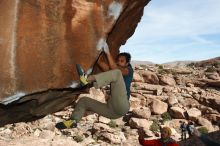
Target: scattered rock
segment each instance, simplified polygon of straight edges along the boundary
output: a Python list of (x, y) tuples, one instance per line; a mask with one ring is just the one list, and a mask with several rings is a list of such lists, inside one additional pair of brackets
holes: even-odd
[(144, 82), (144, 79), (138, 72), (134, 72), (133, 78), (133, 82)]
[(137, 128), (135, 129), (142, 128), (149, 129), (153, 122), (154, 121), (149, 121), (145, 119), (131, 118), (129, 122), (129, 124), (131, 127), (132, 128)]
[(166, 112), (167, 112), (168, 106), (168, 104), (159, 100), (155, 99), (155, 101), (154, 99), (151, 105), (151, 109), (152, 113), (157, 114), (162, 114)]
[(213, 127), (211, 122), (206, 119), (202, 117), (198, 117), (197, 120), (198, 124), (202, 126), (204, 126), (210, 131), (208, 132), (213, 132), (214, 131), (214, 127)]
[(99, 118), (99, 122), (106, 124), (107, 124), (112, 120), (105, 117), (101, 116)]
[(34, 131), (34, 136), (40, 137), (39, 136), (41, 132), (41, 130), (37, 129)]
[(105, 133), (101, 133), (101, 135), (99, 135), (109, 140), (111, 142), (109, 143), (115, 144), (119, 144), (125, 141), (126, 141), (126, 139), (123, 132), (117, 132), (113, 133), (103, 132)]
[(219, 79), (219, 74), (216, 72), (212, 72), (214, 73), (206, 73), (206, 77), (209, 79), (215, 80), (219, 80), (220, 78)]
[[(130, 103), (130, 111), (123, 117), (113, 120), (100, 116), (91, 112), (87, 112), (76, 128), (68, 129), (60, 131), (55, 128), (55, 123), (68, 119), (74, 109), (72, 107), (68, 107), (63, 110), (52, 115), (45, 116), (44, 118), (31, 122), (5, 125), (7, 126), (0, 128), (0, 146), (2, 144), (1, 140), (6, 141), (8, 140), (20, 143), (19, 139), (26, 139), (27, 136), (35, 142), (38, 138), (38, 144), (41, 145), (45, 142), (50, 145), (57, 144), (57, 145), (65, 139), (73, 142), (78, 141), (80, 145), (97, 146), (125, 145), (132, 146), (139, 146), (138, 141), (137, 128), (143, 128), (149, 139), (153, 139), (158, 138), (159, 135), (149, 130), (154, 120), (159, 122), (161, 126), (169, 126), (172, 130), (172, 138), (178, 141), (181, 135), (180, 128), (180, 121), (187, 121), (188, 118), (196, 122), (196, 128), (201, 126), (207, 128), (210, 132), (219, 130), (220, 122), (219, 106), (220, 104), (220, 93), (217, 87), (213, 88), (203, 86), (203, 89), (195, 83), (196, 78), (204, 78), (206, 82), (216, 84), (219, 80), (210, 79), (206, 79), (208, 73), (198, 72), (193, 70), (191, 74), (182, 72), (181, 73), (175, 72), (174, 78), (170, 73), (160, 76), (161, 79), (163, 76), (166, 83), (158, 86), (156, 76), (152, 75), (152, 73), (156, 73), (157, 69), (151, 66), (150, 72), (147, 65), (145, 69), (136, 71), (134, 81), (136, 81), (132, 83)], [(102, 102), (105, 102), (106, 87), (99, 91), (92, 87), (89, 94), (81, 94), (79, 98), (86, 96), (97, 99)], [(166, 113), (171, 115), (173, 119), (166, 121), (161, 121), (161, 114)], [(144, 83), (146, 79), (152, 83)], [(147, 74), (144, 79), (143, 74)], [(174, 79), (176, 80), (177, 84), (175, 85)], [(29, 144), (26, 140), (24, 144)], [(181, 82), (177, 80), (181, 78)], [(55, 138), (57, 142), (53, 142)]]
[(209, 120), (210, 121), (211, 121), (217, 125), (220, 125), (220, 115), (218, 114), (209, 114), (204, 116)]
[(170, 110), (170, 115), (175, 118), (180, 119), (184, 119), (185, 118), (184, 111), (185, 113), (184, 109), (183, 109), (179, 107), (171, 107)]
[(159, 80), (156, 74), (156, 73), (149, 71), (142, 71), (141, 74), (143, 76), (145, 83), (154, 84), (159, 84)]
[(115, 130), (111, 128), (107, 125), (102, 123), (94, 123), (94, 127), (93, 128), (98, 131), (100, 132), (103, 131), (107, 131), (111, 133), (115, 132), (117, 130)]
[(188, 110), (187, 109), (187, 113), (190, 119), (195, 120), (200, 116), (202, 115), (200, 114), (202, 114), (200, 110), (196, 108), (192, 108)]
[(53, 139), (55, 137), (55, 133), (49, 130), (42, 130), (44, 131), (40, 132), (39, 137), (43, 139)]
[(140, 108), (134, 109), (132, 112), (134, 116), (140, 118), (149, 119), (151, 115), (151, 112), (149, 108), (147, 107), (142, 107)]
[(130, 102), (129, 100), (130, 104), (130, 109), (135, 109), (139, 107), (140, 107), (141, 103), (141, 99), (135, 98), (130, 98)]
[(168, 98), (168, 102), (169, 106), (172, 106), (178, 103), (178, 101), (176, 97), (174, 96), (169, 96)]
[(167, 76), (168, 75), (163, 75), (159, 77), (160, 81), (160, 84), (163, 85), (175, 86), (176, 84), (176, 82), (173, 77)]

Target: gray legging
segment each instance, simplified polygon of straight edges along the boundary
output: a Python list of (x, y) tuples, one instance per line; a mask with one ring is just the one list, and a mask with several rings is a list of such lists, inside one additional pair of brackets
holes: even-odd
[(110, 84), (111, 86), (111, 97), (107, 102), (107, 103), (108, 104), (97, 101), (97, 100), (86, 97), (81, 98), (78, 102), (71, 117), (71, 119), (73, 119), (77, 121), (80, 121), (86, 111), (89, 110), (94, 112), (102, 116), (112, 119), (116, 119), (121, 117), (126, 114), (129, 110), (130, 107), (127, 95), (127, 93), (125, 85), (122, 74), (120, 70), (116, 69), (117, 70), (113, 70), (101, 73), (94, 76), (95, 78), (94, 86), (95, 88), (99, 88)]

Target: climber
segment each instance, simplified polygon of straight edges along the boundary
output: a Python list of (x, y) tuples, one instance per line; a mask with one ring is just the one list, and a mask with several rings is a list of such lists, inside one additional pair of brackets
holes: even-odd
[(171, 129), (168, 127), (165, 127), (161, 128), (161, 137), (160, 139), (148, 140), (144, 140), (145, 134), (144, 130), (143, 129), (139, 129), (138, 131), (139, 137), (139, 143), (143, 146), (179, 146), (171, 137)]
[(130, 64), (131, 57), (129, 53), (120, 53), (117, 57), (115, 62), (109, 50), (107, 43), (103, 49), (107, 57), (108, 63), (109, 64), (99, 61), (98, 60), (98, 64), (104, 72), (96, 75), (91, 75), (87, 77), (84, 72), (80, 65), (77, 65), (76, 67), (80, 77), (80, 81), (82, 86), (94, 86), (95, 88), (99, 88), (110, 84), (110, 88), (111, 96), (107, 101), (107, 103), (102, 103), (96, 100), (86, 97), (80, 98), (75, 107), (74, 111), (69, 120), (64, 121), (56, 124), (56, 128), (61, 129), (72, 128), (77, 127), (77, 124), (81, 119), (86, 111), (89, 110), (94, 112), (102, 116), (112, 119), (116, 119), (121, 117), (125, 115), (129, 110), (130, 106), (129, 102), (130, 92), (130, 87), (133, 77), (133, 70)]

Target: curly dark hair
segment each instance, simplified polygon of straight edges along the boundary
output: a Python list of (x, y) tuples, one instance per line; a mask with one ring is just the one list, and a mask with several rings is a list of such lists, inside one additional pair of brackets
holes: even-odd
[(131, 59), (131, 57), (130, 53), (125, 52), (121, 52), (123, 53), (118, 54), (116, 59), (118, 60), (119, 57), (124, 56), (126, 58), (126, 62), (129, 63), (130, 63)]

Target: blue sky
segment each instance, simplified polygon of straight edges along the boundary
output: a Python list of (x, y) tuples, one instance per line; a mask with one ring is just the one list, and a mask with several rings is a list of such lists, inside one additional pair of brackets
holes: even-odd
[(195, 60), (195, 61), (207, 59), (215, 57), (220, 56), (220, 0), (153, 0), (145, 7), (144, 15), (136, 30), (134, 35), (127, 41), (126, 45), (122, 46), (120, 50), (122, 51), (131, 52), (133, 60), (142, 60), (151, 61), (157, 63), (161, 63), (180, 60)]

